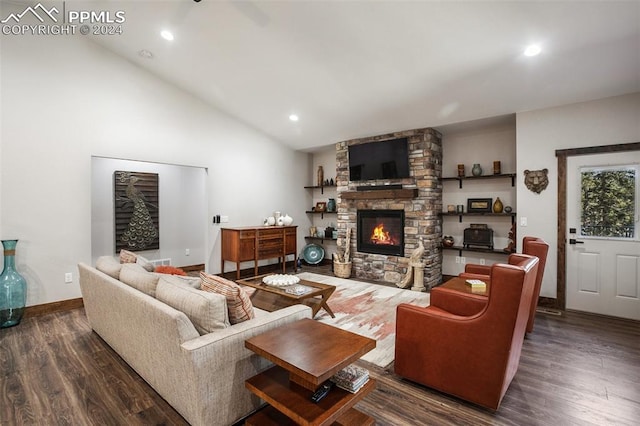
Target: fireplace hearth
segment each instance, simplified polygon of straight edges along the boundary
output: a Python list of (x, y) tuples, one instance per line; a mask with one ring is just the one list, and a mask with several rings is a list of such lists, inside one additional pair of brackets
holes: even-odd
[(357, 210), (357, 252), (387, 255), (404, 256), (404, 210)]

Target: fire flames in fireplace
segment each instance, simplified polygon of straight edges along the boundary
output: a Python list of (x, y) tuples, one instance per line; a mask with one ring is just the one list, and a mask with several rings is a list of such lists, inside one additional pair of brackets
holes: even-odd
[(370, 240), (372, 244), (381, 245), (394, 245), (399, 244), (395, 240), (390, 234), (390, 232), (386, 231), (383, 223), (379, 223), (373, 230), (371, 235)]

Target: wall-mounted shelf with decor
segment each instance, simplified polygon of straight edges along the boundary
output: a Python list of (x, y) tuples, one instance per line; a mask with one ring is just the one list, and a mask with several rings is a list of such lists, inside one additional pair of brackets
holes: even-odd
[(459, 189), (463, 188), (463, 181), (466, 180), (472, 181), (472, 180), (495, 179), (511, 178), (511, 187), (515, 186), (515, 181), (516, 173), (509, 173), (507, 174), (482, 175), (481, 176), (449, 177), (444, 177), (440, 179), (443, 181), (455, 181), (453, 180), (459, 181)]
[(470, 247), (456, 246), (452, 246), (448, 247), (442, 246), (442, 250), (455, 250), (459, 252), (458, 256), (462, 256), (462, 251), (471, 252), (477, 252), (486, 253), (501, 254), (508, 255), (512, 253), (506, 251), (497, 249), (479, 248)]
[(465, 213), (449, 212), (440, 213), (441, 216), (459, 216), (459, 221), (461, 224), (463, 220), (462, 217), (465, 216), (486, 216), (507, 217), (511, 216), (511, 224), (515, 223), (515, 217), (517, 216), (516, 212), (504, 213), (480, 212)]
[(327, 188), (336, 188), (336, 185), (324, 185), (322, 186), (304, 186), (305, 189), (319, 189), (321, 190), (321, 194), (324, 194), (324, 189)]
[(314, 241), (320, 241), (321, 243), (325, 241), (323, 240), (332, 241), (337, 241), (337, 238), (318, 237), (306, 236), (305, 235), (305, 240)]
[(305, 212), (305, 213), (310, 214), (320, 214), (322, 219), (324, 218), (324, 214), (337, 214), (337, 211), (317, 211), (310, 210)]

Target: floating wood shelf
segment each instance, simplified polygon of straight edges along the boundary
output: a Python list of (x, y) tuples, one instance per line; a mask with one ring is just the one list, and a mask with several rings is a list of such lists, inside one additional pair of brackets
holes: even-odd
[(342, 199), (350, 200), (393, 199), (407, 199), (416, 198), (418, 195), (418, 188), (412, 189), (398, 189), (380, 190), (358, 191), (354, 191), (344, 192), (340, 194)]

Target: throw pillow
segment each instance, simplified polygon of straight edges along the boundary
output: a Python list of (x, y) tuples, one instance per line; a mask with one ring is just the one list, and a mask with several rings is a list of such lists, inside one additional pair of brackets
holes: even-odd
[(219, 329), (223, 329), (229, 326), (228, 316), (225, 297), (219, 294), (206, 292), (182, 285), (178, 285), (170, 280), (168, 276), (160, 278), (157, 288), (157, 299), (162, 302), (184, 313), (189, 319), (197, 330), (201, 335), (206, 334)]
[(134, 253), (130, 251), (122, 249), (120, 252), (119, 259), (120, 257), (120, 263), (136, 263), (136, 261), (137, 255)]
[(253, 306), (246, 292), (237, 284), (225, 278), (200, 272), (200, 276), (202, 280), (201, 286), (202, 290), (217, 293), (226, 297), (230, 324), (236, 324), (255, 317)]
[(123, 265), (116, 259), (112, 256), (100, 256), (96, 261), (96, 269), (112, 277), (112, 278), (119, 279), (120, 272)]
[(140, 265), (146, 270), (150, 272), (154, 272), (154, 265), (147, 259), (139, 255), (137, 255), (136, 263)]
[(160, 265), (155, 267), (154, 272), (165, 274), (175, 275), (186, 276), (187, 274), (181, 269), (173, 266), (167, 265)]
[(160, 276), (149, 272), (139, 265), (134, 263), (127, 263), (122, 266), (120, 274), (120, 281), (152, 297), (156, 297), (156, 289)]

